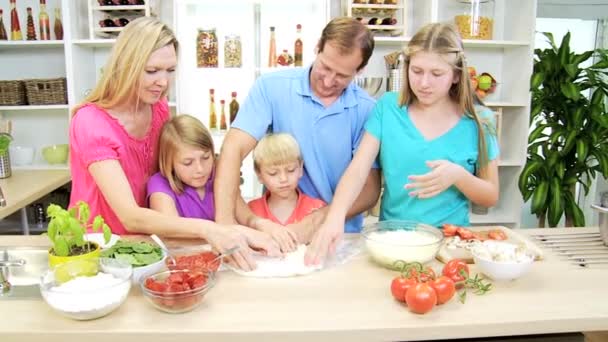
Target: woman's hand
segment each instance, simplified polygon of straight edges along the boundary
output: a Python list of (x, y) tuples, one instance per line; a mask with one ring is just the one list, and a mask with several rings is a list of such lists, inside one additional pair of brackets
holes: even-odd
[(318, 265), (323, 263), (326, 257), (334, 253), (337, 245), (343, 236), (344, 228), (344, 220), (332, 219), (328, 217), (319, 228), (307, 249), (305, 257), (305, 265)]
[(270, 235), (277, 243), (280, 249), (283, 253), (291, 252), (295, 250), (297, 246), (297, 236), (289, 229), (270, 220), (260, 218), (255, 222), (255, 226), (258, 230), (266, 233)]
[(445, 160), (437, 160), (433, 161), (427, 161), (426, 164), (433, 170), (423, 175), (412, 175), (408, 177), (410, 182), (403, 187), (406, 189), (412, 189), (412, 191), (408, 194), (413, 197), (424, 198), (430, 198), (439, 194), (454, 184), (465, 175), (467, 171), (461, 166)]
[(273, 257), (278, 257), (283, 255), (277, 242), (268, 234), (245, 226), (237, 225), (236, 228), (240, 232), (246, 237), (248, 245), (254, 249), (263, 251), (265, 255)]

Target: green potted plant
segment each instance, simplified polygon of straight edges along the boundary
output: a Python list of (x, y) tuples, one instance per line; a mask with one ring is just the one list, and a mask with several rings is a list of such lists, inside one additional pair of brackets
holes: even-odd
[[(564, 36), (559, 47), (555, 44), (552, 34), (544, 33), (552, 47), (545, 49), (536, 49), (531, 84), (532, 101), (530, 119), (532, 130), (529, 134), (526, 164), (519, 177), (519, 189), (525, 202), (531, 199), (531, 212), (539, 218), (539, 227), (545, 227), (546, 221), (550, 227), (555, 227), (565, 214), (565, 226), (585, 226), (585, 220), (583, 212), (577, 203), (575, 194), (578, 186), (587, 195), (597, 173), (601, 174), (605, 179), (608, 175), (608, 112), (606, 102), (608, 91), (607, 71), (608, 65), (608, 50), (598, 49), (578, 54), (569, 51), (570, 33)], [(582, 65), (593, 56), (597, 59), (589, 66)]]
[(47, 209), (47, 215), (50, 219), (48, 226), (47, 235), (52, 243), (52, 247), (49, 251), (49, 265), (53, 267), (61, 263), (78, 259), (95, 258), (100, 256), (100, 246), (93, 242), (87, 241), (85, 237), (88, 229), (95, 231), (102, 230), (105, 242), (109, 242), (111, 235), (111, 230), (105, 222), (102, 216), (98, 215), (89, 223), (90, 211), (87, 202), (79, 201), (75, 206), (67, 210), (56, 204), (50, 204)]

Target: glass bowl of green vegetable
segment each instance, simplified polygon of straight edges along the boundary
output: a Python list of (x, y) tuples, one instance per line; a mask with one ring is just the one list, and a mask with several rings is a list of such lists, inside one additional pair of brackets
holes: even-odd
[(130, 263), (133, 267), (133, 273), (132, 280), (134, 284), (138, 284), (142, 278), (148, 275), (158, 273), (166, 268), (164, 261), (167, 255), (157, 245), (142, 241), (124, 239), (120, 239), (109, 248), (105, 249), (101, 252), (101, 256), (121, 260)]

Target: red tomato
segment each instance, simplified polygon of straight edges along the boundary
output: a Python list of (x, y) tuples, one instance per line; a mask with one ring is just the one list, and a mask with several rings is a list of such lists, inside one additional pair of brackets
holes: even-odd
[(434, 289), (427, 283), (419, 283), (414, 286), (407, 291), (406, 296), (406, 302), (410, 311), (415, 313), (422, 314), (429, 312), (437, 303), (437, 295)]
[(401, 302), (405, 302), (405, 297), (408, 289), (417, 284), (416, 278), (407, 278), (400, 276), (393, 278), (391, 285), (391, 293), (395, 299)]
[(491, 239), (496, 240), (505, 240), (507, 239), (507, 235), (501, 230), (497, 229), (496, 230), (492, 230), (488, 233), (488, 237)]
[(443, 224), (443, 232), (444, 236), (452, 236), (456, 235), (457, 231), (459, 227), (455, 225), (451, 224)]
[(454, 281), (452, 279), (445, 276), (440, 276), (440, 277), (428, 283), (435, 291), (437, 295), (437, 305), (442, 304), (448, 302), (454, 295), (456, 290)]
[(465, 228), (458, 228), (457, 232), (460, 237), (465, 240), (472, 239), (473, 237), (473, 232)]
[[(453, 259), (443, 266), (442, 274), (452, 280), (456, 283), (460, 282), (468, 278), (469, 273), (469, 269), (467, 264), (463, 261), (459, 259)], [(466, 277), (461, 273), (461, 271), (465, 273)]]
[(426, 267), (420, 275), (418, 275), (418, 271), (416, 269), (412, 269), (408, 270), (406, 274), (406, 278), (413, 278), (419, 281), (420, 282), (427, 282), (436, 278), (436, 275), (434, 271), (431, 267)]

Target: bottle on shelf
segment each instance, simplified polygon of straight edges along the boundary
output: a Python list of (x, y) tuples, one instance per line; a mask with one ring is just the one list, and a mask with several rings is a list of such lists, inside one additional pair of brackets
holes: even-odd
[(239, 109), (239, 104), (236, 98), (237, 98), (237, 92), (233, 92), (231, 93), (232, 99), (229, 105), (230, 118), (229, 121), (231, 125), (235, 119)]
[(296, 39), (294, 45), (294, 64), (296, 67), (304, 65), (303, 64), (303, 43), (301, 37), (301, 28), (302, 28), (301, 24), (297, 24), (296, 28), (297, 30), (296, 35)]
[(39, 26), (40, 32), (40, 40), (49, 40), (51, 39), (50, 30), (50, 22), (48, 14), (46, 11), (46, 0), (40, 0)]
[(61, 17), (61, 12), (60, 8), (56, 7), (55, 10), (55, 18), (54, 27), (55, 39), (58, 40), (63, 40), (63, 29)]
[(277, 65), (276, 45), (275, 32), (275, 27), (271, 25), (270, 30), (270, 35), (269, 50), (268, 67), (276, 67)]
[(214, 100), (214, 89), (210, 89), (209, 91), (210, 95), (210, 99), (209, 120), (209, 129), (212, 130), (217, 130), (218, 128), (217, 121), (217, 117)]
[(4, 10), (0, 9), (0, 40), (8, 40), (8, 36), (7, 33), (3, 20), (3, 11)]
[(221, 111), (220, 118), (220, 131), (226, 131), (227, 129), (226, 115), (225, 108), (225, 100), (221, 99), (223, 100), (220, 100)]
[(26, 40), (37, 40), (36, 35), (36, 31), (32, 14), (32, 10), (31, 6), (26, 8), (27, 13), (26, 34)]
[(19, 18), (17, 11), (16, 4), (16, 0), (10, 0), (11, 14), (11, 40), (23, 40), (23, 39), (20, 27)]

